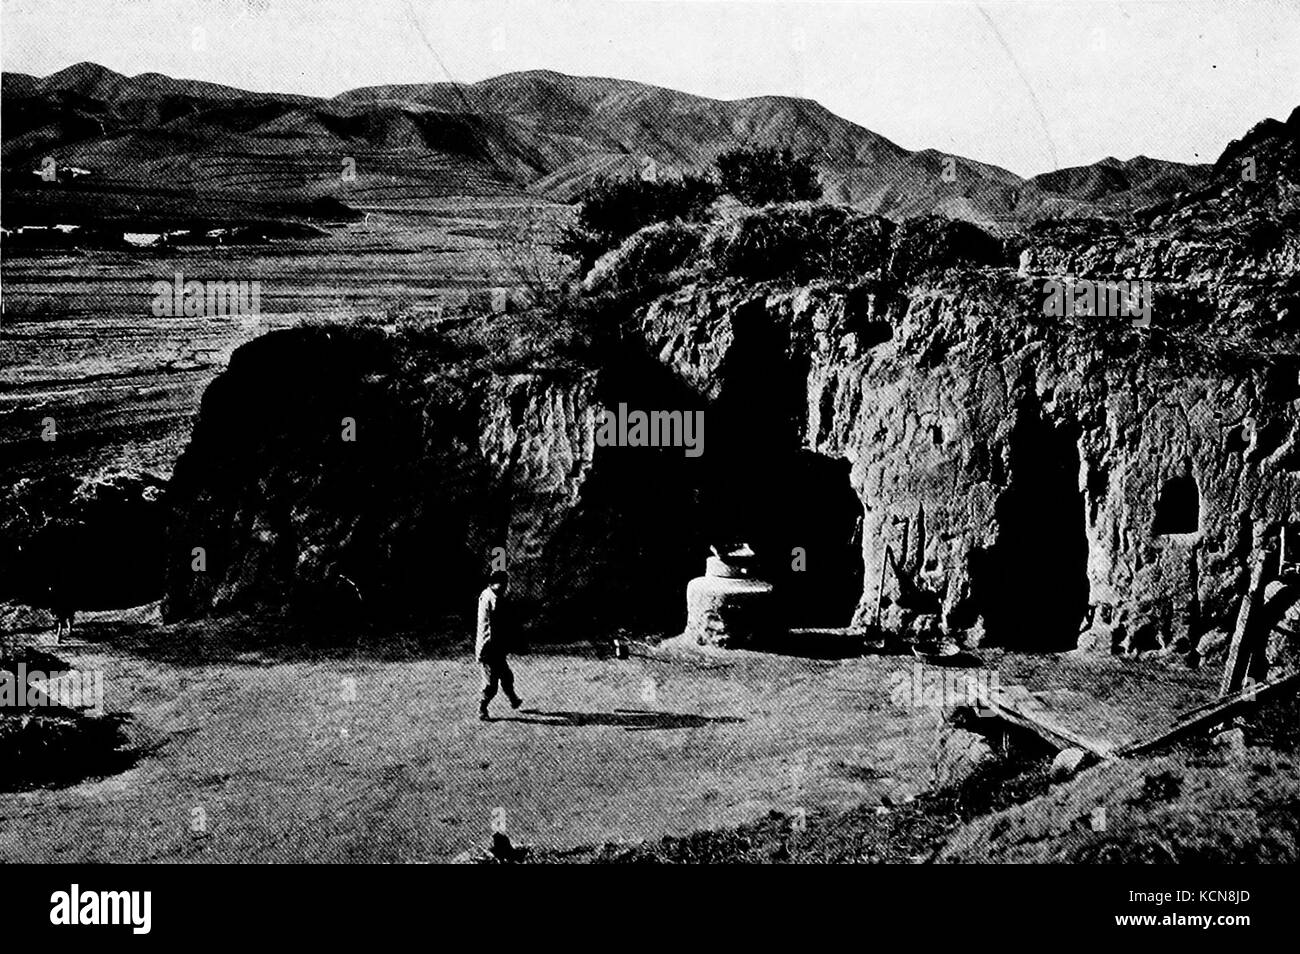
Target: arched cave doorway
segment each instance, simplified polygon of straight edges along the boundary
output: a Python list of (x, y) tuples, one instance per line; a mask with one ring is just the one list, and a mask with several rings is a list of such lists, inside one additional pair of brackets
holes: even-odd
[(1036, 403), (1021, 406), (1009, 442), (1009, 481), (996, 506), (997, 535), (995, 545), (972, 559), (972, 576), (976, 602), (984, 622), (986, 638), (990, 643), (1023, 650), (1054, 651), (1074, 648), (1088, 601), (1086, 514), (1084, 496), (1078, 485), (1079, 457), (1075, 435), (1043, 419)]
[(794, 628), (835, 628), (849, 625), (863, 590), (862, 506), (849, 481), (849, 462), (802, 450), (768, 455), (762, 461), (718, 460), (698, 498), (709, 541), (746, 542), (756, 551), (759, 575), (776, 586), (787, 625)]
[(747, 542), (756, 551), (759, 574), (776, 587), (788, 626), (799, 628), (839, 628), (850, 624), (862, 590), (862, 505), (850, 483), (850, 462), (804, 449), (802, 442), (807, 413), (807, 364), (789, 354), (787, 329), (772, 321), (761, 301), (745, 308), (735, 321), (735, 339), (720, 374), (725, 383), (706, 413), (706, 435), (696, 509), (705, 539), (710, 542)]
[(1190, 459), (1185, 459), (1182, 466), (1182, 472), (1167, 479), (1163, 485), (1157, 501), (1152, 529), (1153, 535), (1163, 535), (1196, 533), (1199, 529), (1200, 504), (1198, 486), (1192, 473)]

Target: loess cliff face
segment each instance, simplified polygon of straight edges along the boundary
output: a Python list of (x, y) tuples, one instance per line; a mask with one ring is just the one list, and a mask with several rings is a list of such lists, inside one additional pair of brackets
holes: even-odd
[[(530, 622), (653, 622), (671, 626), (681, 611), (681, 587), (698, 569), (705, 543), (722, 535), (753, 538), (773, 563), (803, 547), (821, 592), (800, 593), (797, 573), (788, 578), (790, 597), (818, 599), (850, 586), (859, 624), (880, 616), (889, 627), (943, 626), (968, 638), (1038, 649), (1072, 648), (1080, 632), (1098, 649), (1192, 647), (1206, 634), (1230, 625), (1252, 549), (1271, 543), (1300, 512), (1300, 391), (1294, 366), (1263, 365), (1189, 373), (1180, 363), (1133, 355), (1146, 332), (1098, 318), (1095, 335), (1116, 337), (1109, 347), (1041, 315), (1040, 282), (1006, 273), (958, 272), (904, 294), (828, 287), (691, 286), (656, 300), (641, 313), (639, 340), (656, 361), (630, 366), (477, 375), (413, 375), (395, 362), (385, 342), (326, 332), (275, 334), (246, 347), (207, 396), (194, 439), (173, 478), (168, 614), (182, 617), (253, 604), (414, 616), (460, 609), (501, 546)], [(622, 402), (634, 408), (704, 408), (704, 454), (692, 461), (680, 448), (598, 447), (599, 411)], [(196, 573), (191, 548), (202, 546), (208, 566)], [(839, 581), (818, 574), (832, 560)]]
[[(650, 449), (630, 463), (594, 444), (598, 408), (611, 399), (636, 400), (652, 383), (581, 367), (546, 368), (524, 373), (467, 373), (461, 368), (430, 372), (380, 333), (306, 329), (270, 334), (242, 349), (206, 395), (191, 443), (178, 464), (170, 489), (166, 617), (175, 619), (245, 608), (273, 608), (342, 625), (359, 619), (426, 620), (471, 608), (484, 573), (504, 557), (524, 624), (557, 626), (608, 622), (608, 609), (653, 620), (658, 604), (646, 593), (685, 582), (654, 577), (654, 569), (682, 564), (673, 555), (693, 542), (686, 529), (675, 525), (688, 502), (679, 472), (681, 451)], [(623, 380), (623, 389), (602, 398), (603, 378)]]
[[(720, 305), (718, 289), (686, 289), (649, 307), (644, 325), (649, 344), (703, 393), (721, 396), (716, 371), (742, 356), (735, 319), (784, 329), (792, 359), (768, 366), (803, 374), (800, 439), (815, 454), (845, 461), (862, 511), (863, 577), (857, 623), (874, 620), (879, 593), (885, 626), (944, 630), (1028, 649), (1072, 649), (1076, 643), (1107, 650), (1193, 647), (1232, 622), (1252, 551), (1277, 544), (1284, 526), (1300, 529), (1300, 390), (1294, 361), (1189, 365), (1215, 356), (1171, 354), (1152, 358), (1150, 331), (1097, 317), (1095, 328), (1071, 328), (1042, 315), (1041, 281), (1006, 274), (966, 273), (892, 299), (827, 288), (759, 294), (748, 288)], [(875, 344), (883, 321), (893, 328), (890, 339)]]
[[(774, 388), (795, 374), (805, 387), (797, 412), (800, 445), (821, 456), (846, 461), (862, 512), (862, 587), (855, 620), (918, 633), (935, 629), (1028, 649), (1215, 650), (1231, 628), (1252, 555), (1300, 540), (1300, 361), (1300, 282), (1300, 153), (1300, 111), (1285, 124), (1266, 121), (1226, 151), (1207, 187), (1174, 207), (1153, 211), (1128, 231), (1112, 223), (1059, 223), (1028, 235), (1017, 269), (929, 269), (910, 281), (867, 280), (855, 286), (794, 289), (687, 287), (648, 306), (641, 327), (652, 352), (703, 395), (719, 398), (719, 370), (736, 361), (759, 360), (742, 329), (768, 327), (767, 360)], [(1149, 282), (1152, 324), (1139, 328), (1126, 316), (1047, 315), (1047, 281)]]
[[(1225, 153), (1206, 188), (1126, 225), (1069, 222), (1021, 237), (1018, 268), (994, 264), (997, 243), (980, 234), (978, 256), (948, 255), (972, 239), (933, 222), (901, 227), (878, 263), (857, 275), (802, 283), (736, 279), (702, 264), (601, 310), (541, 316), (543, 323), (584, 328), (582, 346), (469, 362), (437, 336), (414, 341), (375, 332), (306, 330), (268, 335), (242, 348), (210, 392), (169, 491), (168, 615), (190, 617), (247, 604), (418, 617), (468, 610), (480, 576), (504, 553), (524, 622), (558, 634), (621, 625), (681, 626), (685, 581), (700, 572), (708, 542), (747, 540), (762, 556), (792, 625), (872, 624), (918, 634), (944, 629), (971, 645), (986, 641), (1026, 649), (1215, 651), (1231, 626), (1253, 554), (1300, 542), (1299, 120), (1262, 124)], [(596, 438), (602, 408), (704, 411), (703, 454), (692, 459), (681, 448), (607, 447)], [(1048, 314), (1047, 281), (1150, 282), (1150, 326), (1121, 317)], [(1240, 178), (1243, 159), (1256, 159), (1257, 180)], [(207, 569), (194, 571), (191, 553), (205, 546)], [(342, 440), (345, 418), (355, 421), (355, 441)]]

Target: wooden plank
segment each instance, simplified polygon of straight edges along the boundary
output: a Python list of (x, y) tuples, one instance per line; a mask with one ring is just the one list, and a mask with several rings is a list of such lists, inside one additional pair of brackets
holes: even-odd
[(1241, 687), (1251, 659), (1254, 641), (1251, 637), (1251, 619), (1256, 617), (1262, 600), (1265, 559), (1265, 555), (1261, 553), (1253, 560), (1247, 592), (1243, 596), (1220, 686), (1220, 696), (1225, 697), (1237, 692)]
[(1295, 672), (1276, 680), (1249, 686), (1181, 719), (1163, 733), (1149, 739), (1136, 742), (1117, 750), (1117, 755), (1126, 756), (1147, 752), (1192, 732), (1193, 730), (1218, 724), (1234, 712), (1254, 704), (1264, 698), (1300, 690), (1300, 672)]
[(1059, 749), (1075, 746), (1091, 753), (1106, 761), (1114, 758), (1114, 746), (1107, 741), (1085, 737), (1059, 724), (1030, 692), (1022, 686), (1011, 686), (992, 693), (985, 701), (987, 707), (1001, 717), (1034, 733)]

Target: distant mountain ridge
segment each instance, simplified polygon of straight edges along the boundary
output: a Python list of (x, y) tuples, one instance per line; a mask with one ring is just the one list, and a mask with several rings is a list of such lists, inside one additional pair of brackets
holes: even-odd
[[(568, 75), (546, 70), (512, 73), (468, 84), (446, 82), (365, 87), (328, 98), (248, 91), (148, 72), (131, 78), (96, 64), (79, 63), (42, 78), (11, 72), (0, 77), (0, 108), (4, 109), (4, 202), (7, 212), (55, 211), (81, 197), (105, 214), (128, 213), (147, 195), (151, 208), (235, 214), (330, 199), (355, 207), (394, 205), (415, 208), (450, 195), (499, 196), (529, 194), (565, 203), (600, 176), (641, 174), (651, 161), (661, 173), (707, 168), (719, 152), (739, 144), (785, 145), (816, 155), (828, 199), (891, 216), (938, 213), (983, 224), (1023, 221), (1046, 216), (1121, 215), (1202, 185), (1210, 168), (1137, 157), (1124, 163), (1114, 159), (1024, 179), (1005, 169), (928, 149), (913, 152), (806, 99), (770, 95), (725, 102), (632, 81)], [(76, 193), (44, 189), (32, 172), (44, 157), (93, 171)], [(339, 175), (345, 160), (355, 161), (355, 179)]]

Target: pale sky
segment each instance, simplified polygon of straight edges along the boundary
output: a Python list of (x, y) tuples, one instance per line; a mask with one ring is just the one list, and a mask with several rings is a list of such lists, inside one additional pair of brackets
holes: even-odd
[(363, 85), (479, 79), (510, 71), (542, 68), (635, 80), (725, 99), (770, 93), (806, 97), (911, 149), (932, 148), (1003, 166), (1023, 175), (1135, 154), (1189, 162), (1214, 160), (1228, 142), (1268, 115), (1283, 120), (1300, 101), (1300, 0), (795, 0), (128, 0), (0, 0), (0, 69), (44, 75), (86, 59), (130, 75), (150, 71), (255, 89), (330, 95)]

